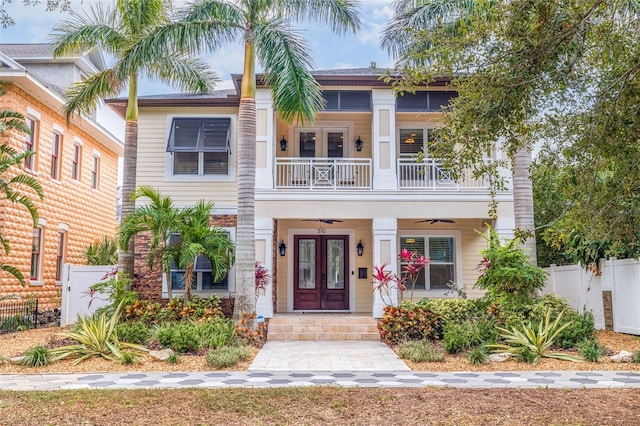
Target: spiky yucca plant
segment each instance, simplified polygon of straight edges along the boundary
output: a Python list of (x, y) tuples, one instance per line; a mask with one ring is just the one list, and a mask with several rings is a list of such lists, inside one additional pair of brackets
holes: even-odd
[(59, 333), (59, 336), (76, 340), (77, 344), (60, 347), (52, 350), (55, 361), (72, 357), (77, 357), (73, 364), (76, 364), (94, 356), (98, 356), (113, 361), (121, 361), (127, 357), (125, 349), (142, 352), (147, 351), (146, 347), (136, 344), (124, 342), (120, 342), (115, 328), (120, 319), (123, 302), (121, 302), (109, 320), (104, 312), (96, 318), (92, 317), (80, 317), (77, 326), (78, 331), (72, 332), (65, 332)]
[(531, 362), (535, 364), (538, 363), (541, 357), (551, 358), (576, 362), (582, 362), (582, 360), (574, 356), (566, 354), (550, 352), (549, 350), (560, 332), (570, 325), (572, 321), (560, 325), (560, 321), (564, 312), (563, 310), (557, 317), (554, 322), (550, 321), (551, 313), (551, 309), (548, 309), (544, 319), (539, 322), (537, 329), (533, 327), (530, 320), (526, 325), (523, 321), (520, 328), (514, 327), (510, 330), (500, 327), (496, 327), (501, 333), (501, 337), (505, 343), (487, 345), (487, 347), (493, 349), (493, 352), (509, 352), (519, 359), (523, 359)]

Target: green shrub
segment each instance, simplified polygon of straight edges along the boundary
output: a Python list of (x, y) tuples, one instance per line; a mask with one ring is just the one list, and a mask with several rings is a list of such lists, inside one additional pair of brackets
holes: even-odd
[(27, 350), (23, 358), (20, 363), (23, 365), (30, 367), (37, 367), (46, 365), (50, 363), (52, 357), (50, 351), (47, 347), (43, 346), (36, 346)]
[(604, 350), (603, 346), (598, 343), (596, 339), (589, 339), (582, 342), (579, 347), (579, 352), (582, 357), (586, 360), (590, 362), (598, 362), (600, 358), (603, 354)]
[(202, 342), (196, 324), (189, 322), (182, 322), (180, 323), (164, 323), (156, 327), (153, 333), (153, 339), (158, 341), (164, 348), (170, 348), (176, 352), (181, 353), (194, 353), (202, 348)]
[(438, 320), (433, 312), (414, 303), (408, 302), (404, 302), (401, 307), (391, 306), (384, 307), (382, 319), (378, 323), (378, 327), (382, 340), (389, 343), (397, 343), (409, 340), (418, 340), (433, 339), (437, 337), (439, 325)]
[(252, 352), (252, 347), (247, 345), (243, 345), (239, 346), (225, 346), (207, 351), (206, 358), (207, 365), (211, 366), (217, 369), (220, 369), (236, 365), (240, 361), (250, 359)]
[(440, 362), (444, 361), (444, 355), (427, 340), (413, 340), (402, 342), (396, 349), (398, 356), (403, 359), (407, 359), (413, 362), (419, 363), (422, 362)]
[(564, 312), (560, 325), (571, 323), (559, 333), (556, 339), (556, 345), (566, 349), (577, 347), (583, 340), (592, 340), (595, 332), (593, 313), (589, 311), (585, 311), (581, 314), (569, 306), (568, 302), (564, 299), (560, 297), (552, 295), (546, 295), (534, 304), (531, 308), (528, 319), (534, 322), (543, 320), (546, 313), (550, 308), (552, 321)]
[(487, 349), (485, 346), (477, 346), (473, 348), (468, 352), (467, 352), (466, 356), (469, 362), (474, 365), (484, 364), (487, 360), (488, 356)]
[(443, 346), (448, 353), (454, 354), (484, 343), (493, 343), (497, 341), (498, 335), (494, 321), (487, 319), (473, 321), (467, 320), (461, 323), (453, 322), (449, 322), (444, 325), (443, 332)]
[(471, 319), (475, 319), (484, 314), (481, 307), (481, 302), (478, 300), (454, 298), (448, 299), (424, 299), (417, 304), (422, 307), (431, 311), (436, 315), (436, 317), (444, 323), (450, 323), (455, 322), (460, 323)]
[(200, 336), (202, 347), (206, 347), (214, 349), (234, 342), (236, 331), (235, 324), (229, 319), (221, 319), (204, 321), (198, 325), (198, 332)]
[(107, 296), (110, 304), (96, 310), (96, 314), (100, 316), (103, 312), (109, 319), (114, 313), (116, 307), (121, 305), (126, 306), (135, 302), (138, 297), (138, 293), (128, 289), (132, 282), (132, 280), (124, 274), (120, 273), (115, 277), (103, 282), (100, 282), (89, 287), (99, 293)]
[(149, 327), (144, 323), (140, 321), (130, 322), (120, 323), (116, 325), (116, 332), (120, 341), (133, 343), (138, 344), (144, 344), (148, 342), (151, 332)]
[(634, 352), (632, 358), (632, 362), (636, 363), (640, 363), (640, 350), (638, 350)]
[(167, 363), (172, 364), (178, 364), (180, 361), (180, 356), (176, 353), (172, 353), (167, 359)]
[(130, 351), (122, 351), (121, 363), (125, 365), (133, 365), (138, 364), (138, 359), (139, 361), (138, 355)]

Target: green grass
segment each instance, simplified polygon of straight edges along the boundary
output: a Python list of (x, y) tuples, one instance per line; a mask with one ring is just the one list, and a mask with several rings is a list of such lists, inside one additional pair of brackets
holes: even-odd
[(211, 366), (217, 369), (227, 368), (235, 365), (240, 361), (249, 359), (252, 352), (252, 347), (248, 345), (242, 345), (240, 346), (225, 346), (215, 349), (209, 351), (206, 356), (207, 365)]
[(444, 354), (437, 349), (429, 342), (425, 340), (414, 340), (404, 342), (397, 346), (397, 350), (398, 356), (403, 359), (407, 359), (413, 362), (419, 363), (422, 362), (440, 362), (444, 361)]

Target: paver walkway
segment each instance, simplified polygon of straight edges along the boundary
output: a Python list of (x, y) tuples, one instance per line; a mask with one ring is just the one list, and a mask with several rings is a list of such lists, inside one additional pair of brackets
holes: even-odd
[(0, 375), (0, 390), (47, 390), (80, 389), (191, 388), (210, 388), (253, 387), (257, 388), (326, 385), (346, 387), (424, 387), (429, 386), (467, 388), (640, 388), (640, 372), (604, 371), (579, 372), (567, 371), (545, 372), (466, 372), (444, 373), (414, 372), (376, 372), (372, 371), (348, 372), (281, 372), (233, 371), (235, 372), (135, 373), (58, 374)]

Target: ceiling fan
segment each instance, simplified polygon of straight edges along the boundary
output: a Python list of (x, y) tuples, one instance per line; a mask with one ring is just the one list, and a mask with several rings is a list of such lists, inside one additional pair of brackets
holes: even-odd
[(343, 222), (343, 220), (335, 219), (307, 219), (309, 220), (304, 220), (302, 221), (309, 222), (319, 222), (327, 224), (332, 224), (338, 222)]
[(455, 221), (450, 219), (427, 219), (418, 221), (414, 222), (417, 223), (427, 222), (431, 224), (434, 224), (439, 222), (444, 223), (455, 223)]

